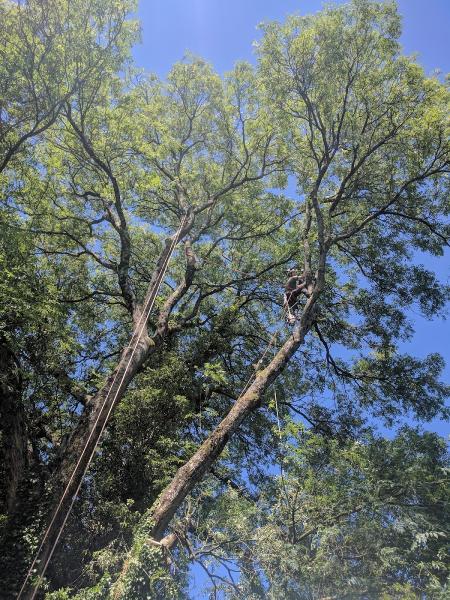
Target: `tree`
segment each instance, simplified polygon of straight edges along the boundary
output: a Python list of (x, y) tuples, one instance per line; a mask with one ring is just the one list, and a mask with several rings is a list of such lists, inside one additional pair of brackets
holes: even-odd
[[(32, 241), (28, 205), (23, 204), (24, 212), (18, 211), (19, 199), (29, 195), (31, 201), (38, 202), (43, 199), (31, 190), (42, 174), (36, 154), (37, 145), (46, 131), (55, 124), (65, 103), (69, 102), (79, 87), (89, 81), (92, 92), (106, 74), (116, 70), (127, 61), (130, 43), (135, 37), (136, 27), (134, 23), (125, 23), (123, 19), (132, 6), (126, 2), (110, 5), (100, 2), (28, 2), (24, 4), (5, 1), (0, 4), (1, 30), (0, 153), (1, 225), (2, 235), (1, 258), (5, 276), (2, 286), (0, 349), (2, 368), (2, 420), (1, 451), (4, 464), (1, 509), (7, 515), (4, 524), (8, 546), (17, 542), (15, 520), (24, 508), (18, 497), (19, 487), (29, 476), (35, 484), (32, 496), (42, 493), (41, 485), (48, 476), (42, 463), (42, 440), (46, 438), (51, 447), (57, 445), (70, 421), (64, 422), (65, 405), (73, 415), (73, 400), (84, 395), (68, 375), (77, 345), (72, 343), (70, 327), (61, 315), (70, 320), (67, 310), (59, 304), (55, 295), (62, 278), (63, 266), (54, 264), (49, 270), (35, 255), (37, 250)], [(46, 394), (61, 394), (63, 389), (69, 394), (69, 400), (56, 408), (55, 398), (49, 400)], [(58, 426), (45, 429), (44, 423), (52, 424), (53, 418), (58, 420)], [(58, 352), (65, 357), (58, 367), (56, 357)], [(16, 566), (19, 557), (6, 554)], [(33, 499), (27, 498), (29, 509)], [(46, 194), (41, 185), (40, 192)]]
[[(47, 254), (67, 254), (69, 241), (72, 256), (85, 255), (104, 270), (116, 275), (122, 303), (133, 323), (132, 341), (124, 346), (116, 368), (90, 400), (87, 409), (69, 438), (61, 462), (53, 476), (56, 485), (51, 504), (57, 507), (63, 492), (63, 502), (56, 518), (51, 520), (50, 529), (42, 553), (42, 562), (47, 561), (68, 506), (81, 481), (85, 467), (96, 445), (94, 430), (102, 428), (126, 388), (152, 354), (156, 353), (178, 330), (190, 328), (200, 309), (201, 302), (216, 292), (233, 285), (235, 278), (197, 284), (184, 304), (180, 324), (170, 325), (171, 313), (190, 291), (196, 269), (196, 259), (192, 249), (194, 242), (203, 261), (211, 255), (218, 243), (262, 236), (239, 222), (232, 207), (225, 204), (237, 190), (256, 190), (260, 180), (278, 172), (284, 161), (277, 156), (277, 138), (268, 124), (265, 111), (252, 103), (248, 69), (240, 66), (228, 85), (231, 100), (207, 65), (197, 61), (190, 65), (180, 65), (174, 69), (166, 91), (153, 82), (143, 82), (129, 94), (117, 97), (114, 114), (104, 116), (103, 104), (89, 106), (85, 112), (80, 101), (76, 112), (69, 104), (64, 111), (69, 128), (55, 129), (53, 145), (72, 157), (68, 172), (58, 173), (65, 191), (55, 190), (56, 198), (70, 190), (67, 220), (74, 222), (75, 230), (68, 231), (67, 225), (50, 230), (39, 224), (49, 216), (41, 208), (34, 232), (56, 237), (56, 241), (42, 251)], [(139, 300), (139, 278), (131, 279), (133, 242), (126, 214), (127, 203), (135, 204), (138, 217), (145, 221), (150, 207), (135, 199), (136, 187), (145, 185), (152, 170), (161, 188), (155, 192), (156, 206), (152, 224), (162, 227), (169, 225), (179, 230), (161, 246), (157, 247), (156, 266), (149, 274), (148, 289)], [(186, 268), (178, 284), (162, 305), (152, 335), (145, 332), (146, 310), (154, 295), (167, 263), (178, 241), (188, 235), (190, 239), (185, 244)], [(289, 214), (289, 203), (275, 210), (276, 221), (265, 229), (274, 233), (281, 228)], [(129, 133), (124, 112), (134, 108), (133, 114), (143, 111), (142, 126)], [(263, 272), (287, 261), (290, 255), (280, 259), (276, 257), (265, 266)], [(110, 243), (117, 238), (117, 258), (107, 258)], [(47, 170), (59, 169), (53, 146)], [(87, 291), (85, 297), (93, 294), (114, 296), (118, 293), (95, 289)], [(202, 244), (201, 238), (207, 235), (218, 238), (218, 242)], [(104, 86), (105, 95), (112, 92), (113, 81)], [(270, 199), (265, 196), (257, 202), (264, 206)], [(249, 133), (244, 132), (249, 119), (253, 121)], [(257, 275), (252, 274), (243, 281), (253, 281)], [(101, 92), (97, 89), (97, 102), (102, 102)], [(105, 148), (102, 129), (109, 140)], [(261, 220), (262, 226), (269, 220), (266, 214)], [(78, 160), (84, 169), (73, 168)], [(137, 162), (137, 166), (129, 165), (130, 158)], [(148, 276), (144, 266), (144, 283)]]
[[(377, 402), (382, 391), (384, 410), (391, 410), (387, 398), (418, 404), (414, 391), (420, 389), (422, 402), (425, 384), (429, 386), (431, 403), (442, 395), (433, 381), (422, 379), (420, 364), (407, 357), (398, 357), (393, 352), (393, 341), (400, 335), (404, 314), (389, 305), (389, 296), (405, 307), (412, 299), (412, 287), (424, 307), (435, 299), (441, 306), (447, 291), (433, 283), (433, 277), (423, 269), (407, 267), (404, 262), (412, 248), (435, 250), (447, 239), (428, 215), (445, 213), (441, 176), (447, 172), (448, 150), (445, 145), (444, 103), (447, 94), (438, 82), (426, 80), (417, 65), (399, 55), (398, 43), (399, 23), (393, 6), (356, 2), (348, 7), (327, 10), (316, 18), (291, 18), (285, 26), (269, 25), (260, 52), (260, 71), (271, 101), (278, 107), (280, 124), (285, 126), (291, 149), (291, 168), (305, 197), (302, 230), (299, 235), (304, 273), (308, 286), (308, 297), (293, 333), (268, 365), (257, 373), (254, 381), (193, 456), (179, 471), (148, 514), (150, 537), (161, 539), (175, 512), (199, 480), (206, 474), (244, 418), (258, 406), (264, 393), (314, 328), (324, 344), (328, 360), (333, 362), (326, 339), (330, 332), (336, 342), (355, 348), (355, 337), (368, 336), (368, 346), (376, 352), (357, 361), (348, 369), (336, 366), (338, 374), (364, 384), (355, 395), (365, 402)], [(372, 300), (355, 278), (344, 280), (345, 266), (353, 255), (362, 275), (373, 286)], [(355, 335), (354, 328), (341, 322), (352, 311), (365, 320)], [(327, 310), (326, 296), (333, 298), (344, 288), (343, 305)], [(116, 598), (125, 593), (126, 565), (116, 585)], [(365, 252), (370, 256), (371, 273), (366, 270)], [(424, 228), (435, 234), (424, 240)], [(341, 321), (339, 329), (333, 327), (335, 320)], [(341, 266), (339, 276), (333, 264)]]
[[(264, 486), (264, 470), (248, 466), (246, 456), (261, 457), (276, 446), (270, 430), (274, 412), (266, 407), (275, 381), (282, 411), (305, 421), (317, 436), (344, 441), (361, 433), (368, 413), (389, 422), (406, 411), (426, 420), (442, 412), (447, 389), (439, 380), (443, 360), (435, 354), (423, 360), (399, 354), (396, 345), (411, 334), (407, 311), (414, 304), (429, 318), (441, 312), (449, 293), (430, 271), (407, 260), (417, 251), (441, 254), (448, 238), (445, 180), (448, 169), (445, 114), (449, 96), (443, 86), (398, 52), (399, 20), (394, 6), (358, 0), (348, 5), (328, 8), (313, 17), (292, 17), (284, 24), (267, 24), (256, 69), (241, 63), (223, 80), (198, 58), (175, 65), (166, 83), (131, 73), (120, 77), (114, 64), (97, 78), (82, 80), (63, 102), (39, 149), (32, 148), (22, 175), (23, 187), (9, 192), (7, 205), (31, 238), (41, 262), (59, 281), (58, 306), (72, 328), (81, 367), (63, 368), (58, 378), (78, 401), (67, 421), (64, 440), (48, 444), (42, 462), (51, 467), (41, 523), (59, 506), (40, 554), (41, 564), (47, 564), (74, 494), (79, 520), (70, 520), (64, 550), (80, 557), (82, 532), (89, 531), (93, 541), (82, 560), (91, 573), (81, 575), (76, 561), (49, 574), (55, 586), (69, 584), (75, 574), (87, 585), (98, 582), (87, 595), (119, 597), (181, 593), (176, 578), (168, 576), (166, 550), (177, 538), (167, 530), (175, 516), (186, 509), (206, 476), (241, 489), (243, 468), (256, 486)], [(292, 332), (282, 322), (279, 289), (285, 267), (296, 260), (308, 285)], [(91, 508), (114, 488), (119, 495), (123, 485), (126, 492), (109, 506), (114, 524), (108, 527), (108, 510)], [(82, 477), (111, 414), (110, 430), (84, 486)], [(143, 465), (143, 487), (127, 480), (124, 465)], [(145, 308), (154, 298), (170, 258), (170, 273), (149, 317)], [(291, 199), (282, 190), (293, 179), (298, 193)], [(139, 434), (140, 410), (148, 431)], [(99, 555), (103, 566), (92, 567)]]

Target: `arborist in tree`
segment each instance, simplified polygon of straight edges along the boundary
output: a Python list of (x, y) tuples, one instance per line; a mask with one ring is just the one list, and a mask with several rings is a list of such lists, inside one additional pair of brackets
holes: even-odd
[(288, 279), (286, 283), (283, 302), (283, 306), (286, 312), (286, 320), (288, 324), (293, 325), (296, 319), (296, 308), (298, 305), (300, 295), (303, 293), (307, 296), (307, 283), (304, 276), (300, 275), (296, 268), (292, 268), (287, 271)]

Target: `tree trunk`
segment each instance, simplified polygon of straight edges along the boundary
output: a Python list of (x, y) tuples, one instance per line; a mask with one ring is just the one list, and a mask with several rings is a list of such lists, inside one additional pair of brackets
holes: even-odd
[[(227, 415), (193, 455), (177, 472), (171, 482), (165, 489), (155, 504), (151, 507), (145, 519), (149, 526), (151, 541), (160, 541), (163, 537), (166, 529), (179, 507), (198, 482), (210, 471), (212, 465), (220, 455), (230, 438), (247, 416), (258, 407), (263, 394), (282, 371), (302, 343), (312, 324), (314, 317), (316, 300), (321, 290), (316, 288), (315, 293), (311, 295), (306, 304), (300, 321), (292, 334), (265, 369), (256, 373), (255, 380), (245, 392), (238, 399)], [(119, 600), (123, 594), (127, 572), (135, 557), (133, 548), (131, 554), (124, 563), (122, 570), (114, 586), (112, 596), (114, 600)]]
[[(182, 230), (172, 238), (168, 238), (152, 276), (143, 306), (137, 306), (133, 313), (134, 331), (129, 345), (124, 348), (118, 365), (108, 378), (104, 385), (87, 404), (86, 409), (61, 452), (62, 459), (52, 477), (50, 493), (45, 512), (47, 516), (45, 533), (33, 570), (41, 575), (45, 572), (66, 521), (68, 512), (81, 484), (90, 459), (95, 450), (99, 437), (114, 409), (125, 393), (128, 387), (151, 353), (161, 346), (167, 331), (167, 324), (170, 312), (175, 303), (169, 298), (170, 309), (167, 313), (165, 323), (158, 323), (157, 331), (153, 339), (148, 336), (144, 312), (158, 292), (160, 279), (163, 275), (173, 249), (172, 242), (180, 240), (192, 226), (193, 218), (189, 218)], [(28, 600), (34, 597), (34, 590), (26, 588), (20, 597)], [(183, 295), (176, 289), (176, 301)], [(139, 338), (135, 351), (132, 350)], [(140, 329), (142, 334), (138, 337)]]
[(173, 479), (160, 496), (157, 505), (152, 510), (150, 518), (153, 524), (152, 537), (158, 541), (162, 539), (164, 532), (178, 508), (197, 483), (208, 473), (212, 465), (222, 452), (228, 441), (248, 415), (259, 406), (262, 395), (283, 369), (303, 341), (308, 329), (303, 331), (299, 330), (287, 340), (267, 367), (263, 370), (257, 373), (254, 381), (243, 395), (236, 402), (229, 412), (217, 427), (203, 443), (190, 460), (179, 469)]

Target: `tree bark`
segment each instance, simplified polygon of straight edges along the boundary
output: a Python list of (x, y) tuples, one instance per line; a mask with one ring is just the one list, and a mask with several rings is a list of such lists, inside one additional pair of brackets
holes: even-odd
[(302, 327), (298, 327), (294, 333), (284, 344), (270, 363), (264, 370), (257, 372), (255, 379), (246, 392), (238, 399), (229, 412), (217, 427), (203, 443), (190, 460), (179, 469), (171, 482), (162, 493), (156, 506), (152, 509), (150, 518), (153, 524), (152, 537), (157, 541), (161, 540), (167, 527), (178, 508), (197, 483), (208, 473), (212, 465), (222, 452), (228, 441), (248, 415), (259, 406), (262, 395), (281, 372), (302, 343), (311, 325), (309, 319)]

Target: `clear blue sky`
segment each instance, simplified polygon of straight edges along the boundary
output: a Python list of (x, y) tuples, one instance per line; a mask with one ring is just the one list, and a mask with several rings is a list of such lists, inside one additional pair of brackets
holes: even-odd
[[(166, 74), (173, 62), (181, 59), (187, 50), (210, 61), (220, 73), (231, 68), (236, 60), (243, 59), (252, 60), (252, 43), (259, 35), (255, 25), (265, 20), (282, 20), (286, 15), (296, 12), (303, 14), (318, 11), (324, 3), (319, 0), (140, 0), (138, 14), (142, 24), (142, 44), (136, 49), (135, 57), (139, 65), (162, 76)], [(428, 72), (435, 68), (450, 72), (450, 61), (447, 41), (449, 34), (450, 12), (450, 0), (398, 0), (399, 9), (404, 19), (403, 45), (406, 53), (418, 52), (420, 61)]]
[[(138, 14), (142, 27), (142, 42), (135, 50), (134, 54), (137, 65), (164, 78), (173, 63), (181, 59), (189, 51), (208, 60), (218, 72), (222, 73), (230, 69), (237, 60), (254, 61), (252, 42), (258, 38), (257, 23), (268, 20), (282, 20), (286, 15), (296, 12), (303, 14), (315, 12), (324, 4), (319, 0), (140, 0)], [(402, 44), (405, 54), (416, 53), (427, 74), (438, 68), (445, 73), (450, 71), (449, 44), (450, 0), (399, 0), (398, 4), (403, 20)], [(449, 343), (450, 333), (448, 324), (440, 320), (430, 323), (412, 313), (416, 330), (414, 340), (402, 349), (420, 357), (438, 350), (450, 364)], [(449, 277), (449, 252), (446, 259), (433, 260), (425, 258), (422, 262), (434, 269), (445, 282)], [(192, 598), (207, 598), (201, 595), (200, 588), (203, 579), (198, 569), (193, 569), (191, 587)], [(436, 421), (425, 426), (444, 435), (448, 435), (448, 427), (444, 422)], [(446, 379), (450, 380), (450, 365), (446, 368)]]

